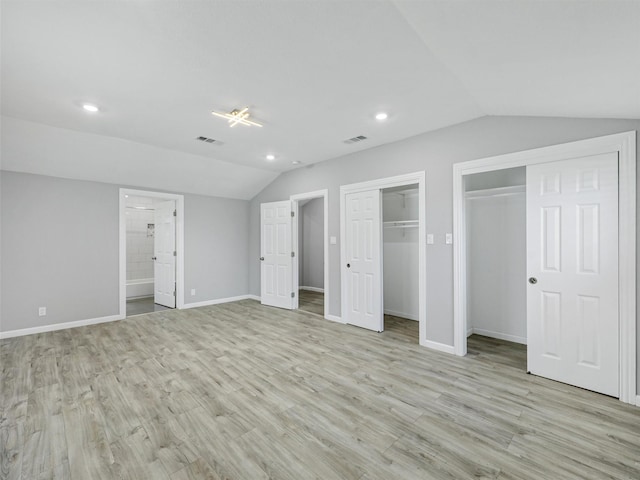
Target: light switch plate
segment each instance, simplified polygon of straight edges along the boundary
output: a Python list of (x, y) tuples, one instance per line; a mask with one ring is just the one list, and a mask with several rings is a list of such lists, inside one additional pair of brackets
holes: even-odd
[(434, 244), (434, 235), (432, 234), (427, 234), (426, 239), (427, 244), (431, 245)]
[(41, 316), (46, 316), (46, 307), (39, 307), (38, 311), (38, 315)]
[(330, 244), (334, 245), (337, 244), (337, 240), (336, 236), (330, 236)]
[(195, 289), (191, 289), (191, 296), (195, 296), (196, 295), (196, 291)]
[(453, 238), (451, 233), (447, 233), (445, 236), (445, 243), (448, 244), (452, 244), (453, 242)]

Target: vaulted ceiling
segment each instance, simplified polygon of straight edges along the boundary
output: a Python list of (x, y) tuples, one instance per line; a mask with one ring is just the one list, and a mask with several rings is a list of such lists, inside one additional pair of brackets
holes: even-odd
[[(41, 1), (2, 1), (2, 114), (9, 118), (150, 145), (175, 153), (175, 162), (163, 162), (160, 175), (207, 178), (209, 182), (195, 193), (220, 194), (231, 177), (239, 186), (232, 196), (248, 199), (281, 172), (486, 115), (515, 115), (640, 118), (640, 2), (630, 1), (304, 1)], [(65, 166), (64, 177), (77, 170), (78, 177), (157, 188), (141, 174), (150, 167), (147, 157), (133, 158), (118, 167), (118, 176), (105, 176), (110, 158), (104, 154), (91, 163)], [(210, 115), (211, 110), (228, 111), (245, 106), (264, 127), (228, 127), (224, 120)], [(29, 169), (56, 175), (55, 164), (43, 152), (31, 155)], [(3, 168), (20, 171), (23, 160), (13, 147), (10, 155), (3, 155)], [(93, 115), (82, 110), (82, 102), (97, 104), (102, 112)], [(343, 141), (360, 134), (369, 138), (349, 145)], [(374, 115), (384, 110), (390, 116), (382, 123)], [(214, 144), (194, 140), (199, 136), (214, 138)], [(226, 175), (216, 178), (222, 168)]]

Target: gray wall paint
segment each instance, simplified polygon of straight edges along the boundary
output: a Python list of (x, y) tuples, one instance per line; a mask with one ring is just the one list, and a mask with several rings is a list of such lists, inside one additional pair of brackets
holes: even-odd
[[(550, 118), (538, 117), (484, 117), (475, 120), (306, 167), (295, 169), (280, 176), (251, 201), (250, 223), (250, 292), (259, 296), (259, 203), (287, 199), (290, 195), (328, 188), (329, 192), (329, 235), (338, 237), (338, 244), (330, 246), (329, 254), (331, 303), (329, 313), (340, 317), (339, 212), (339, 186), (346, 184), (423, 170), (426, 174), (426, 231), (436, 235), (436, 244), (427, 247), (427, 339), (449, 345), (453, 344), (453, 294), (452, 247), (444, 244), (444, 234), (452, 231), (452, 165), (455, 163), (605, 135), (640, 129), (640, 120)], [(344, 147), (346, 152), (359, 144)]]
[(299, 232), (301, 236), (300, 251), (302, 261), (300, 261), (300, 274), (299, 285), (304, 286), (320, 288), (324, 288), (324, 198), (317, 198), (311, 200), (303, 205), (300, 209), (299, 214)]
[[(248, 294), (248, 259), (246, 253), (248, 249), (248, 216), (249, 205), (246, 201), (194, 195), (185, 195), (185, 303), (191, 303)], [(189, 296), (192, 288), (196, 289), (196, 296)]]
[[(119, 236), (118, 207), (118, 188), (112, 185), (68, 180), (36, 175), (2, 172), (1, 184), (2, 208), (2, 283), (1, 330), (5, 331), (100, 317), (118, 314), (119, 304), (118, 248)], [(47, 315), (39, 318), (37, 309), (42, 306), (47, 307)]]
[[(1, 252), (2, 256), (0, 332), (119, 314), (119, 186), (93, 182), (70, 180), (29, 174), (1, 172)], [(189, 303), (247, 294), (248, 201), (185, 194), (185, 302)], [(47, 306), (47, 317), (38, 317), (39, 306)], [(190, 288), (196, 288), (197, 296), (190, 297)]]

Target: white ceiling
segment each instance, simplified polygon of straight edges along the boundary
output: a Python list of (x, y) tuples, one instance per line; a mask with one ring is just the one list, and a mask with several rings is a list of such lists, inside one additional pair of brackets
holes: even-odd
[[(2, 115), (27, 121), (145, 144), (186, 155), (156, 174), (172, 178), (181, 175), (209, 177), (210, 182), (196, 193), (224, 194), (224, 186), (215, 176), (225, 162), (225, 179), (236, 178), (236, 197), (249, 198), (280, 172), (293, 168), (292, 160), (309, 164), (486, 115), (520, 115), (640, 118), (640, 2), (630, 1), (359, 1), (90, 1), (19, 1), (2, 1)], [(212, 109), (225, 111), (249, 105), (253, 117), (264, 124), (264, 128), (227, 127), (224, 120), (209, 115)], [(145, 187), (144, 177), (134, 175), (146, 166), (134, 158), (117, 170), (121, 178), (107, 180)], [(79, 177), (99, 180), (109, 161), (103, 166), (79, 166)], [(82, 102), (95, 102), (104, 112), (90, 115), (79, 108)], [(19, 157), (5, 158), (3, 169), (20, 170)], [(29, 162), (32, 173), (48, 161), (35, 155)], [(370, 139), (350, 146), (342, 140), (361, 134)], [(223, 142), (218, 146), (195, 141), (200, 134)], [(380, 110), (390, 113), (387, 122), (377, 122), (372, 116)], [(251, 186), (242, 187), (247, 172), (253, 172)], [(266, 153), (276, 154), (276, 162), (265, 162)], [(48, 164), (46, 173), (55, 175), (55, 165)], [(203, 159), (211, 159), (211, 166), (203, 166)]]

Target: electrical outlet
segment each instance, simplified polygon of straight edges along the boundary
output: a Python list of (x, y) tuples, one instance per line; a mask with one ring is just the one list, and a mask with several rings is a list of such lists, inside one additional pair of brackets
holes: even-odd
[(191, 296), (195, 296), (196, 294), (196, 289), (191, 289)]
[(46, 307), (39, 307), (38, 311), (38, 315), (41, 316), (46, 316)]
[(445, 243), (448, 244), (452, 244), (453, 242), (453, 238), (451, 233), (447, 233), (445, 236)]
[(431, 245), (434, 244), (434, 235), (432, 234), (427, 234), (426, 239), (427, 244)]
[(337, 244), (337, 238), (334, 236), (330, 236), (330, 244), (334, 245)]

